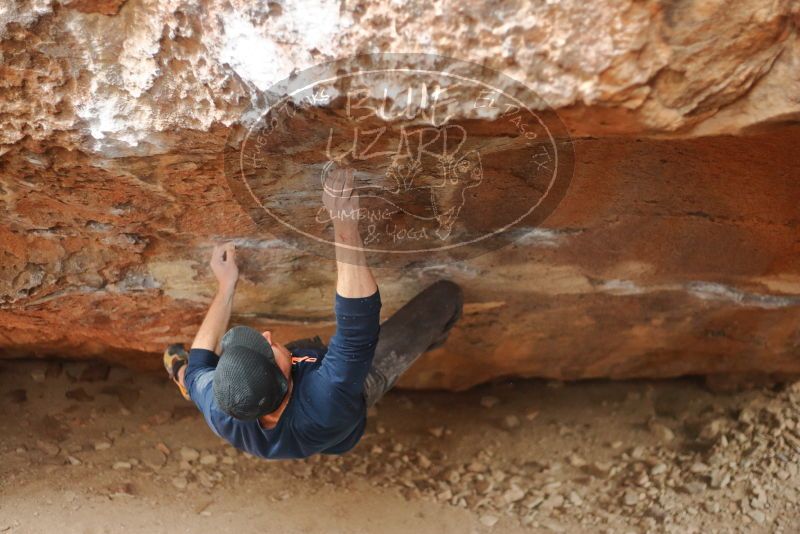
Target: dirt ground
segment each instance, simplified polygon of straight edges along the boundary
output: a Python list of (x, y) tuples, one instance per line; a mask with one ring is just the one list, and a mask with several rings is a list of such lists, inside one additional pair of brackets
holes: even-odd
[(798, 452), (800, 448), (800, 387), (752, 390), (733, 394), (711, 394), (699, 381), (554, 383), (517, 381), (484, 386), (464, 393), (393, 392), (380, 403), (359, 446), (347, 456), (272, 463), (238, 453), (212, 434), (193, 405), (183, 401), (164, 375), (139, 374), (122, 368), (82, 362), (4, 361), (0, 365), (0, 529), (4, 533), (293, 533), (336, 533), (633, 532), (800, 532)]

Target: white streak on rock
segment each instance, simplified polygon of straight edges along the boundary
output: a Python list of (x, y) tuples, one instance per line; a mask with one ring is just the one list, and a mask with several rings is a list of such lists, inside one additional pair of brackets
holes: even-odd
[(687, 290), (692, 294), (700, 299), (707, 300), (728, 301), (744, 307), (757, 307), (767, 309), (775, 309), (796, 306), (800, 306), (800, 296), (794, 296), (768, 295), (744, 292), (732, 287), (718, 283), (708, 282), (692, 282), (687, 285)]
[(616, 295), (636, 295), (648, 292), (647, 289), (639, 286), (631, 280), (612, 279), (610, 280), (606, 280), (597, 285), (597, 289), (600, 291)]
[(685, 291), (693, 296), (702, 300), (732, 303), (744, 307), (755, 307), (765, 309), (775, 309), (800, 306), (800, 295), (779, 295), (752, 293), (746, 292), (724, 284), (704, 281), (695, 281), (682, 284), (662, 284), (647, 286), (642, 286), (631, 280), (615, 279), (599, 281), (594, 286), (597, 291), (614, 295), (639, 295), (659, 292), (678, 291)]
[[(262, 250), (269, 249), (276, 249), (291, 248), (288, 244), (278, 239), (263, 240), (248, 238), (235, 238), (230, 240), (237, 248)], [(220, 237), (220, 242), (224, 241), (224, 239)]]
[(564, 233), (559, 231), (543, 228), (520, 228), (516, 233), (520, 236), (514, 238), (515, 244), (527, 246), (535, 246), (553, 248), (560, 245), (564, 237)]

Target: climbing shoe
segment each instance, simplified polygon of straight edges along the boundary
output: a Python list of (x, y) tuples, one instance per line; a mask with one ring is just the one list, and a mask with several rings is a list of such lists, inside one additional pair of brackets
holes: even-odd
[(165, 351), (163, 355), (163, 360), (164, 366), (171, 380), (176, 384), (180, 391), (182, 396), (187, 400), (191, 400), (187, 390), (178, 380), (178, 373), (181, 368), (188, 363), (188, 355), (182, 344), (171, 344)]

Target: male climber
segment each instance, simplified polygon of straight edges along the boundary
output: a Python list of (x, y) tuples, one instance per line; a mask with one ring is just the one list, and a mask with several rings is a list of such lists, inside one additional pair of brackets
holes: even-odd
[[(215, 246), (210, 263), (219, 287), (187, 356), (181, 345), (172, 345), (164, 354), (164, 365), (184, 396), (194, 402), (213, 431), (239, 449), (267, 459), (303, 458), (317, 453), (341, 454), (353, 449), (365, 431), (367, 407), (374, 405), (422, 353), (443, 343), (462, 310), (461, 288), (445, 280), (430, 285), (382, 324), (378, 321), (381, 304), (379, 291), (363, 252), (356, 218), (332, 216), (336, 243), (337, 282), (335, 300), (336, 330), (327, 347), (317, 337), (282, 345), (268, 331), (261, 333), (249, 327), (237, 326), (227, 331), (238, 274), (233, 244)], [(326, 180), (322, 202), (332, 215), (358, 212), (358, 197), (353, 188), (352, 170), (337, 170)]]

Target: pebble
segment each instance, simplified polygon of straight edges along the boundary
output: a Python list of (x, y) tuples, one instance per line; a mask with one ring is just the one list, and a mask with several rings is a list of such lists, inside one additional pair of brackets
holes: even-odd
[(666, 464), (663, 463), (659, 463), (655, 465), (650, 469), (650, 474), (653, 476), (657, 476), (666, 473), (668, 469)]
[(577, 507), (581, 506), (583, 504), (583, 500), (575, 491), (571, 491), (568, 495), (568, 499), (572, 505), (573, 505)]
[(153, 469), (158, 470), (166, 464), (167, 458), (165, 454), (160, 450), (154, 447), (155, 448), (146, 448), (142, 451), (141, 460), (144, 464)]
[(203, 487), (210, 489), (214, 487), (214, 481), (209, 474), (202, 470), (198, 470), (195, 474), (198, 480)]
[(549, 532), (556, 534), (564, 534), (569, 531), (562, 525), (553, 521), (548, 520), (543, 522), (542, 526)]
[(526, 492), (514, 484), (511, 488), (503, 493), (503, 498), (505, 502), (510, 504), (517, 502), (521, 500), (525, 497)]
[(218, 459), (216, 455), (212, 454), (202, 454), (199, 459), (201, 465), (208, 466), (212, 466), (217, 464)]
[(480, 494), (485, 494), (489, 493), (492, 489), (493, 485), (492, 481), (484, 479), (485, 480), (479, 480), (475, 482), (474, 487), (476, 491)]
[(503, 419), (503, 427), (506, 429), (511, 430), (516, 428), (520, 426), (520, 422), (518, 417), (514, 415), (506, 415)]
[(711, 488), (717, 489), (725, 487), (729, 484), (731, 477), (729, 473), (718, 470), (716, 470), (711, 473), (710, 480), (709, 484)]
[(186, 478), (182, 476), (177, 476), (179, 477), (174, 477), (171, 482), (172, 482), (173, 486), (181, 490), (185, 489), (188, 485), (188, 482)]
[(524, 499), (521, 503), (527, 509), (531, 510), (541, 505), (545, 498), (541, 496), (536, 496), (532, 495)]
[(719, 503), (712, 501), (706, 501), (703, 506), (706, 512), (717, 515), (719, 513), (720, 509)]
[(639, 476), (635, 479), (635, 483), (639, 486), (644, 487), (646, 487), (650, 486), (650, 480), (647, 474), (648, 473), (643, 472), (639, 474)]
[(553, 509), (560, 508), (564, 503), (564, 497), (559, 494), (552, 494), (542, 501), (540, 507), (544, 509)]
[(707, 487), (705, 483), (697, 481), (693, 481), (683, 485), (682, 488), (685, 492), (691, 495), (695, 495), (701, 493), (706, 490)]
[(188, 462), (192, 462), (198, 460), (200, 456), (200, 454), (197, 450), (190, 447), (185, 446), (180, 449), (179, 453), (182, 460), (184, 460)]
[(605, 462), (597, 461), (591, 464), (587, 464), (583, 469), (590, 474), (598, 478), (602, 478), (608, 476), (613, 466), (612, 462)]
[(705, 425), (701, 431), (699, 435), (700, 438), (707, 441), (710, 441), (718, 437), (721, 433), (725, 425), (725, 421), (722, 419), (715, 419)]
[(709, 466), (702, 462), (696, 462), (691, 465), (690, 470), (692, 473), (699, 474), (705, 473), (709, 470)]
[(99, 451), (104, 450), (111, 448), (112, 444), (110, 441), (106, 440), (100, 440), (95, 442), (93, 446), (94, 446), (95, 451)]
[(499, 519), (498, 517), (490, 514), (485, 514), (480, 517), (480, 522), (485, 526), (490, 528), (495, 526)]
[(67, 455), (67, 460), (70, 465), (75, 466), (81, 465), (82, 462), (76, 457), (71, 455)]
[(37, 448), (47, 455), (52, 456), (56, 456), (61, 450), (59, 446), (51, 442), (42, 440), (37, 440)]
[(132, 466), (130, 462), (124, 461), (118, 461), (113, 463), (112, 468), (115, 470), (128, 470), (132, 468)]
[(643, 446), (636, 446), (631, 450), (629, 454), (630, 458), (637, 460), (641, 460), (644, 458), (646, 450)]
[(753, 423), (755, 418), (755, 414), (753, 410), (749, 408), (745, 408), (740, 411), (738, 419), (741, 423), (749, 424)]
[(444, 427), (439, 426), (441, 427), (436, 427), (428, 428), (428, 432), (432, 435), (437, 438), (441, 438), (444, 434)]
[(542, 489), (547, 492), (552, 492), (562, 486), (562, 482), (560, 481), (554, 481), (549, 483), (548, 483), (543, 486)]
[(627, 506), (635, 506), (639, 501), (639, 496), (637, 492), (631, 489), (629, 489), (624, 492), (623, 497), (623, 504)]
[(467, 471), (474, 473), (484, 473), (488, 471), (488, 467), (481, 462), (477, 461), (473, 461), (466, 466)]
[(569, 455), (568, 461), (571, 466), (579, 468), (587, 465), (587, 461), (584, 458), (574, 453)]
[(763, 524), (766, 520), (766, 516), (764, 512), (760, 510), (750, 510), (747, 515), (754, 521), (759, 524)]
[(671, 442), (675, 437), (674, 432), (669, 428), (665, 425), (660, 423), (655, 422), (651, 422), (649, 426), (651, 432), (660, 440), (666, 442)]

